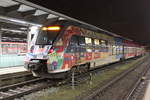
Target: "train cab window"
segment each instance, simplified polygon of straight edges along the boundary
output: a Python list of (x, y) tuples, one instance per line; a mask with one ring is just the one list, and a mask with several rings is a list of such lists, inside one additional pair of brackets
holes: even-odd
[(38, 35), (37, 37), (36, 44), (39, 45), (51, 45), (58, 35), (59, 33), (59, 31), (51, 31), (45, 30), (41, 30)]
[(35, 34), (31, 34), (31, 41), (33, 39), (34, 35)]
[(57, 46), (63, 46), (63, 42), (62, 39), (60, 39), (56, 42), (57, 43), (53, 45)]

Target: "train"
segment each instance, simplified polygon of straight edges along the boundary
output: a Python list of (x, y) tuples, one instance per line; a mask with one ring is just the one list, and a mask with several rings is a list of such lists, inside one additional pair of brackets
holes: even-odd
[(106, 31), (102, 30), (98, 30), (88, 26), (74, 22), (68, 21), (55, 21), (51, 23), (43, 26), (42, 26), (37, 36), (34, 37), (35, 44), (30, 47), (30, 49), (26, 55), (25, 62), (24, 66), (27, 70), (32, 72), (34, 76), (38, 77), (59, 78), (65, 77), (69, 75), (73, 70), (77, 70), (80, 72), (85, 72), (89, 70), (93, 69), (112, 63), (121, 61), (127, 59), (139, 56), (144, 54), (144, 48), (131, 40), (125, 38), (120, 36), (121, 37), (117, 36), (111, 34)]

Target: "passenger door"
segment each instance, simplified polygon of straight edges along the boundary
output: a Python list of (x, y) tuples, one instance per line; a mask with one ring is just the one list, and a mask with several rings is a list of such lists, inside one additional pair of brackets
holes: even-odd
[(78, 57), (77, 63), (84, 63), (86, 60), (86, 50), (85, 37), (81, 36), (78, 36), (78, 45), (79, 43), (77, 50), (78, 50), (78, 54), (76, 55), (80, 55)]

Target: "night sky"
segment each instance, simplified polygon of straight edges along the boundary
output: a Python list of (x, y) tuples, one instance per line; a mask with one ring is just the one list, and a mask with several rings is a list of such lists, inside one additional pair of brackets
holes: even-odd
[(32, 2), (50, 9), (64, 14), (69, 16), (80, 20), (96, 26), (126, 37), (131, 39), (141, 44), (145, 45), (149, 45), (150, 43), (150, 0), (27, 0)]

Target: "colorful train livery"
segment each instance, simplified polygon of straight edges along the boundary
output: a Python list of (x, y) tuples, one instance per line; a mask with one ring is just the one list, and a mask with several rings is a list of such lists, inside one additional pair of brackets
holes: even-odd
[(103, 65), (111, 63), (141, 55), (145, 52), (144, 51), (143, 47), (133, 42), (122, 37), (120, 37), (114, 36), (104, 31), (100, 30), (95, 30), (86, 26), (78, 24), (78, 23), (67, 21), (56, 21), (56, 22), (46, 25), (40, 29), (40, 31), (37, 36), (35, 36), (34, 41), (36, 41), (34, 45), (31, 46), (30, 50), (27, 54), (25, 60), (25, 68), (26, 68), (33, 73), (33, 75), (40, 77), (53, 77), (58, 76), (56, 77), (61, 77), (66, 74), (74, 68), (78, 68), (84, 70), (88, 70), (94, 68), (99, 67)]

